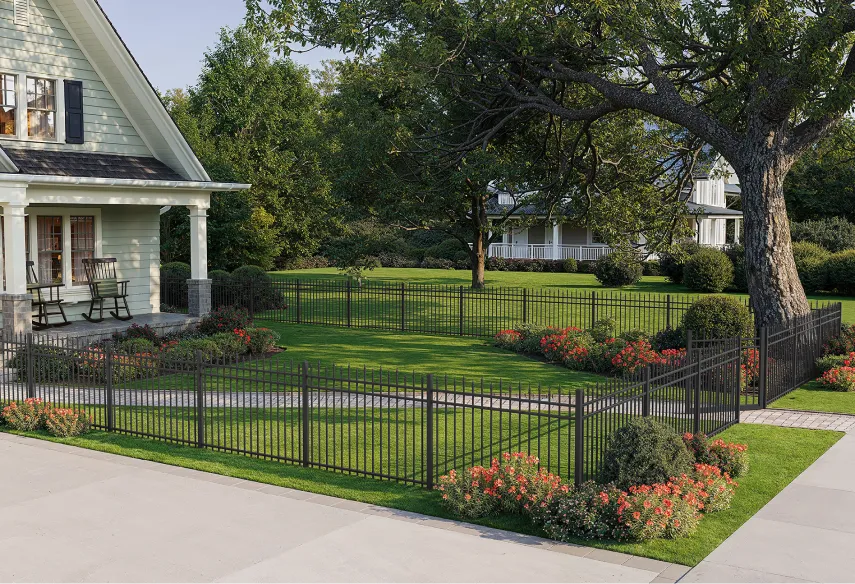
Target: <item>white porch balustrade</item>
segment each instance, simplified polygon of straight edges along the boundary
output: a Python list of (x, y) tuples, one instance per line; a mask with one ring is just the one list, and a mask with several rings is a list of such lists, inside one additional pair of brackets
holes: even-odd
[(594, 261), (613, 252), (612, 248), (602, 245), (569, 245), (533, 244), (524, 245), (520, 244), (491, 244), (488, 249), (487, 256), (492, 257), (510, 259), (530, 259), (557, 260), (574, 259), (578, 261)]

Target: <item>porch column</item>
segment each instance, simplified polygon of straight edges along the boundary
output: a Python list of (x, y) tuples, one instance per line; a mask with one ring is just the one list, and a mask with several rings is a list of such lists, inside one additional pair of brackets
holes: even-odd
[(740, 243), (740, 239), (741, 219), (737, 218), (736, 220), (735, 218), (734, 233), (734, 241), (735, 245)]
[[(32, 332), (32, 298), (27, 289), (26, 246), (25, 214), (28, 203), (19, 200), (18, 202), (1, 202), (4, 220), (4, 244), (5, 248), (4, 261), (6, 280), (6, 287), (2, 297), (3, 331), (5, 337), (9, 337)], [(23, 192), (25, 197), (26, 190), (24, 187)]]
[(552, 259), (557, 260), (561, 259), (559, 255), (560, 249), (561, 225), (557, 222), (553, 224), (552, 245)]
[(197, 317), (201, 317), (210, 313), (212, 304), (211, 293), (211, 281), (208, 277), (207, 258), (207, 209), (199, 206), (190, 206), (190, 224), (191, 232), (190, 236), (191, 248), (191, 278), (188, 282), (188, 301), (189, 315)]

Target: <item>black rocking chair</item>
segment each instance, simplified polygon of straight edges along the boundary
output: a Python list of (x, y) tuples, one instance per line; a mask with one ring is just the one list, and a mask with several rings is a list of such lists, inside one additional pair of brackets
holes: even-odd
[[(27, 290), (33, 297), (32, 303), (34, 310), (38, 312), (37, 317), (33, 321), (33, 328), (39, 330), (72, 324), (67, 320), (59, 293), (62, 284), (40, 284), (35, 270), (33, 261), (27, 261)], [(50, 316), (60, 316), (63, 322), (54, 324), (50, 323)]]
[[(82, 262), (87, 279), (91, 295), (91, 301), (88, 315), (84, 312), (83, 317), (88, 321), (96, 323), (103, 321), (104, 300), (112, 299), (116, 311), (110, 311), (110, 315), (119, 320), (126, 321), (133, 318), (130, 312), (127, 301), (127, 287), (129, 280), (119, 281), (116, 274), (116, 258), (97, 258), (95, 259), (83, 259)], [(97, 302), (99, 306), (99, 317), (93, 319), (92, 315)], [(122, 307), (128, 316), (119, 316), (120, 307), (119, 303), (120, 299), (124, 303)]]

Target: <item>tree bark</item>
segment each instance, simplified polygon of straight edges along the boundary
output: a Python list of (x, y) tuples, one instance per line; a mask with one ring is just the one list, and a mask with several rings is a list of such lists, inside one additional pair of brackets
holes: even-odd
[(470, 260), (472, 272), (472, 283), (471, 285), (473, 289), (481, 289), (485, 288), (485, 270), (486, 254), (485, 237), (488, 224), (486, 204), (486, 200), (484, 196), (479, 194), (472, 195), (472, 205), (471, 214), (473, 225), (473, 241), (470, 253)]
[(793, 256), (790, 229), (783, 191), (783, 183), (791, 164), (783, 155), (764, 152), (765, 144), (756, 149), (762, 152), (750, 152), (734, 167), (740, 179), (744, 219), (745, 266), (751, 304), (757, 327), (780, 324), (810, 312), (810, 306), (798, 276)]

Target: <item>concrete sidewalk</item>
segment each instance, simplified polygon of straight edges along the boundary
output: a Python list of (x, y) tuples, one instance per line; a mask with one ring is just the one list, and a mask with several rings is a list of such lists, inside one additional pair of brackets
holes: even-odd
[(855, 582), (855, 463), (855, 433), (848, 433), (844, 437), (687, 575), (681, 582)]
[(686, 572), (686, 567), (449, 521), (302, 492), (0, 433), (0, 456), (4, 470), (0, 490), (0, 581), (286, 581), (635, 582), (674, 582)]

